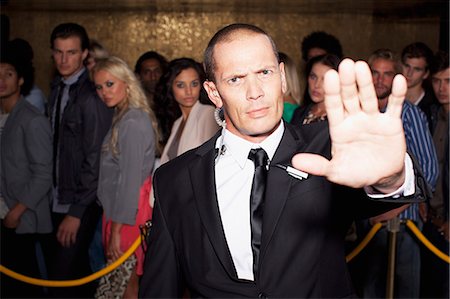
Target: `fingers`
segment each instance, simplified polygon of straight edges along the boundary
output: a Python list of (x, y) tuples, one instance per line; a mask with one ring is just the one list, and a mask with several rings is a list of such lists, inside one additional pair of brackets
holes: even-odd
[(319, 155), (306, 153), (300, 153), (295, 155), (292, 159), (292, 165), (297, 169), (310, 174), (320, 176), (327, 176), (329, 169), (330, 162), (325, 158)]
[(73, 233), (69, 231), (61, 230), (60, 228), (57, 233), (57, 239), (61, 246), (68, 248), (75, 244), (76, 238), (76, 233)]
[(6, 215), (3, 221), (4, 226), (8, 228), (13, 229), (17, 228), (20, 222), (20, 218), (15, 216), (13, 212), (9, 211)]
[(10, 229), (15, 229), (17, 227), (17, 223), (16, 223), (9, 221), (4, 221), (3, 223), (5, 227), (9, 228)]
[(120, 250), (116, 250), (110, 249), (112, 250), (109, 250), (106, 254), (107, 259), (110, 260), (114, 261), (120, 258), (123, 254), (124, 253)]
[(123, 252), (122, 251), (118, 251), (114, 253), (114, 259), (116, 260), (120, 258), (123, 254)]
[(350, 59), (344, 59), (339, 66), (339, 74), (332, 71), (327, 72), (325, 76), (325, 82), (324, 86), (325, 92), (325, 102), (327, 109), (327, 117), (333, 122), (338, 123), (343, 119), (345, 114), (355, 114), (362, 110), (366, 113), (371, 114), (378, 113), (378, 103), (374, 87), (370, 69), (366, 62), (362, 61), (355, 62)]
[(370, 69), (367, 63), (362, 61), (356, 62), (354, 67), (356, 75), (357, 85), (358, 83), (359, 92), (360, 104), (363, 111), (369, 114), (379, 113), (378, 105), (378, 101), (374, 87), (372, 76)]
[(342, 101), (344, 105), (346, 112), (350, 114), (354, 114), (360, 111), (360, 105), (358, 96), (358, 92), (356, 83), (355, 68), (355, 64), (353, 60), (349, 59), (344, 59), (339, 66), (339, 72), (341, 87), (341, 93)]
[(361, 111), (361, 109), (366, 113), (370, 114), (379, 113), (378, 104), (370, 69), (366, 62), (362, 61), (353, 62), (351, 59), (344, 59), (339, 66), (339, 72), (341, 84), (341, 94), (345, 109), (346, 112), (351, 115)]
[(340, 82), (338, 73), (334, 70), (330, 70), (325, 74), (324, 81), (325, 101), (325, 105), (327, 113), (327, 116), (330, 126), (336, 125), (343, 121), (344, 117), (344, 109), (343, 105), (341, 101), (340, 88)]
[(59, 242), (61, 246), (66, 247), (67, 247), (66, 244), (65, 234), (61, 233), (63, 232), (58, 231), (57, 236), (56, 235), (58, 242)]
[(371, 114), (378, 113), (378, 103), (373, 83), (371, 72), (366, 62), (361, 61), (355, 62), (350, 59), (344, 59), (339, 66), (339, 74), (331, 70), (326, 73), (324, 81), (325, 99), (325, 103), (327, 111), (327, 116), (331, 124), (337, 124), (343, 120), (346, 114), (352, 115), (357, 113), (362, 110), (366, 113)]
[(58, 238), (58, 240), (61, 245), (62, 246), (66, 248), (69, 248), (71, 244), (70, 241), (70, 235), (68, 234), (61, 234)]
[(57, 235), (57, 239), (61, 245), (65, 247), (69, 247), (75, 244), (78, 230), (80, 225), (80, 219), (69, 215), (66, 215), (62, 222), (61, 223), (58, 228)]
[(114, 252), (110, 252), (112, 253), (108, 253), (107, 256), (107, 260), (115, 261), (120, 258), (121, 255)]
[(400, 118), (401, 116), (402, 108), (407, 89), (407, 85), (406, 80), (402, 75), (399, 74), (394, 77), (391, 94), (389, 97), (386, 112), (391, 116)]

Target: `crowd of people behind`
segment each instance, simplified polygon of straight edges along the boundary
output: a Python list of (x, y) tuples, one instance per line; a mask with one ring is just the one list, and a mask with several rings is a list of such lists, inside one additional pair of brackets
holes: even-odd
[[(76, 280), (117, 261), (141, 234), (142, 226), (153, 217), (154, 198), (152, 180), (155, 169), (205, 142), (225, 128), (223, 108), (216, 108), (208, 96), (203, 82), (210, 81), (201, 62), (185, 57), (169, 60), (155, 51), (143, 52), (132, 69), (122, 58), (114, 56), (97, 41), (89, 40), (85, 27), (74, 23), (64, 23), (55, 27), (50, 37), (50, 47), (57, 75), (52, 82), (48, 98), (34, 83), (33, 51), (27, 41), (18, 38), (2, 43), (0, 59), (0, 175), (1, 265), (24, 275), (53, 280)], [(435, 53), (423, 42), (414, 42), (404, 48), (400, 56), (389, 49), (376, 49), (367, 60), (372, 73), (379, 111), (385, 112), (396, 74), (403, 74), (407, 83), (407, 92), (401, 115), (408, 153), (416, 160), (432, 193), (431, 199), (423, 203), (411, 203), (371, 218), (355, 220), (347, 234), (349, 249), (360, 242), (374, 224), (396, 218), (413, 220), (431, 242), (445, 253), (449, 253), (448, 161), (450, 68), (448, 54), (442, 51)], [(324, 32), (314, 32), (304, 38), (301, 47), (301, 55), (306, 65), (302, 80), (292, 58), (284, 53), (278, 53), (279, 62), (284, 64), (287, 85), (283, 98), (284, 103), (283, 120), (294, 125), (313, 128), (327, 121), (324, 84), (325, 72), (337, 69), (345, 56), (338, 38)], [(144, 273), (145, 246), (140, 246), (119, 268), (98, 280), (74, 287), (46, 288), (25, 283), (1, 274), (1, 297), (104, 298), (138, 298), (140, 276)], [(398, 235), (395, 286), (395, 298), (449, 298), (449, 278), (448, 265), (424, 248), (408, 229), (402, 226)], [(357, 295), (366, 298), (382, 298), (386, 295), (387, 231), (385, 226), (359, 257), (349, 264)]]

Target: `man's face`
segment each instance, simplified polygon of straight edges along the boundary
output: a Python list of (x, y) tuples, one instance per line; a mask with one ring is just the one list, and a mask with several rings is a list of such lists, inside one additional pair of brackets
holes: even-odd
[(224, 108), (227, 129), (234, 134), (251, 142), (258, 143), (262, 141), (274, 131), (280, 123), (283, 110), (283, 94), (286, 88), (284, 65), (278, 63), (269, 39), (265, 35), (240, 31), (234, 33), (231, 39), (217, 44), (213, 52), (216, 67), (214, 73), (215, 83), (208, 81), (204, 84), (210, 98), (216, 106)]
[(386, 98), (390, 95), (393, 82), (393, 80), (396, 74), (395, 67), (395, 62), (381, 58), (377, 58), (379, 59), (374, 60), (371, 66), (372, 75), (373, 77), (373, 81), (377, 97), (380, 101)]
[(88, 50), (86, 49), (83, 51), (81, 47), (81, 42), (80, 37), (74, 36), (62, 39), (64, 38), (59, 38), (55, 39), (53, 44), (52, 55), (57, 69), (59, 73), (62, 77), (66, 79), (73, 75), (79, 71), (83, 68), (83, 62), (88, 54)]
[(14, 67), (7, 63), (0, 63), (0, 99), (6, 99), (15, 96), (20, 97), (20, 88), (23, 83), (23, 78), (19, 78), (17, 73)]
[(141, 70), (139, 74), (140, 79), (144, 88), (147, 92), (154, 93), (156, 85), (158, 82), (163, 73), (160, 62), (156, 59), (147, 59), (142, 62), (141, 66)]
[(407, 85), (408, 89), (418, 86), (421, 86), (423, 81), (428, 77), (429, 73), (427, 69), (427, 64), (425, 58), (421, 57), (422, 58), (405, 58), (402, 64), (403, 72), (402, 72), (405, 77), (407, 81)]
[(449, 108), (450, 96), (449, 92), (450, 84), (450, 68), (446, 68), (448, 69), (443, 70), (432, 75), (432, 84), (434, 92), (438, 100), (442, 105), (446, 107), (447, 111)]

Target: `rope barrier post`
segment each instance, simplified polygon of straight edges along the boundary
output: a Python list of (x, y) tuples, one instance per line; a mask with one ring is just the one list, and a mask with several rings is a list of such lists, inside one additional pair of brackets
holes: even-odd
[(398, 216), (394, 218), (387, 221), (387, 226), (386, 228), (388, 232), (388, 260), (387, 271), (386, 294), (386, 299), (392, 299), (394, 296), (394, 282), (395, 274), (396, 252), (397, 234), (400, 230), (400, 220)]

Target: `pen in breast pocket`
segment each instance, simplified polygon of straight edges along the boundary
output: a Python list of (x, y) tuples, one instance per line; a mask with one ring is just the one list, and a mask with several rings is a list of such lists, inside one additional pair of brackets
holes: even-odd
[(303, 179), (307, 179), (308, 177), (308, 173), (301, 171), (289, 166), (280, 164), (276, 164), (275, 166), (280, 168), (284, 170), (290, 175), (296, 178), (301, 180)]

